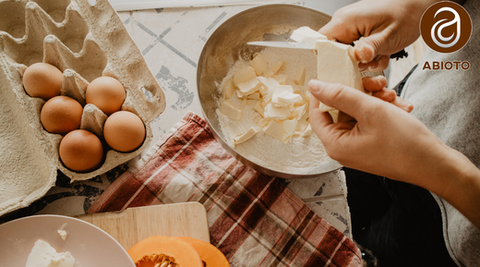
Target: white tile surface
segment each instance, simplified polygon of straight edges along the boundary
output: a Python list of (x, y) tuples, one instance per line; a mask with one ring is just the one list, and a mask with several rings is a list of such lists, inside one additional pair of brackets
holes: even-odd
[[(215, 28), (231, 16), (249, 7), (245, 5), (220, 7), (151, 9), (147, 10), (118, 12), (127, 30), (137, 44), (151, 71), (159, 83), (165, 94), (167, 103), (165, 111), (156, 119), (151, 124), (154, 134), (153, 144), (161, 137), (190, 110), (202, 116), (201, 109), (196, 90), (196, 65), (204, 44)], [(345, 178), (343, 172), (337, 171), (311, 179), (295, 180), (284, 180), (287, 187), (303, 200), (321, 217), (348, 236), (350, 232), (349, 213), (346, 198)], [(109, 177), (116, 177), (127, 168), (123, 165), (109, 173), (88, 181), (79, 181), (71, 184), (67, 178), (59, 179), (56, 186), (46, 196), (31, 207), (33, 213), (82, 214), (97, 197), (109, 186), (112, 181)]]
[[(196, 90), (196, 65), (204, 44), (214, 29), (229, 17), (243, 10), (249, 6), (226, 6), (221, 7), (178, 9), (144, 10), (132, 12), (119, 12), (121, 18), (132, 37), (136, 42), (143, 54), (149, 66), (165, 93), (167, 101), (166, 110), (152, 124), (155, 136), (152, 143), (165, 134), (177, 121), (181, 119), (188, 109), (202, 116), (202, 113)], [(286, 181), (287, 187), (303, 200), (318, 214), (339, 230), (349, 235), (350, 224), (348, 207), (346, 203), (346, 190), (344, 172), (338, 171), (312, 179), (292, 180)]]
[[(152, 71), (165, 93), (167, 101), (166, 110), (152, 124), (155, 136), (152, 143), (165, 134), (175, 123), (181, 119), (188, 109), (200, 115), (202, 113), (196, 90), (196, 65), (204, 44), (214, 29), (231, 16), (243, 10), (249, 6), (226, 6), (218, 7), (179, 9), (143, 10), (132, 12), (119, 12), (120, 16), (129, 32), (139, 47)], [(309, 207), (335, 227), (346, 234), (350, 234), (350, 217), (346, 200), (346, 190), (344, 172), (338, 171), (312, 179), (292, 180), (286, 181), (288, 188), (307, 203)]]
[(306, 0), (302, 1), (305, 2), (305, 6), (311, 7), (323, 12), (329, 15), (333, 15), (334, 12), (338, 9), (346, 5), (347, 5), (357, 1), (353, 0), (333, 0), (335, 1), (329, 0)]

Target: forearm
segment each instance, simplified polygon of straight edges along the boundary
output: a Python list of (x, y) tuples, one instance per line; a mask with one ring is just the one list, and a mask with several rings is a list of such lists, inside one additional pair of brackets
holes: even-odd
[[(310, 106), (310, 120), (312, 128), (322, 141), (329, 156), (348, 167), (423, 187), (446, 200), (468, 218), (480, 230), (480, 170), (461, 153), (447, 146), (422, 123), (417, 119), (394, 105), (345, 86), (312, 80), (309, 84), (310, 91), (312, 95)], [(318, 101), (341, 110), (344, 114), (338, 122), (334, 123), (330, 116), (319, 109)]]
[(458, 210), (473, 223), (476, 227), (480, 229), (480, 171), (469, 159), (459, 152), (450, 148), (451, 163), (448, 172), (446, 171), (442, 178), (443, 179), (448, 181), (445, 188), (441, 189), (440, 192), (436, 192), (432, 191), (440, 196), (448, 202)]
[(415, 184), (425, 188), (441, 197), (462, 213), (466, 217), (480, 230), (480, 170), (465, 156), (459, 152), (442, 144), (428, 153), (435, 153), (436, 155), (429, 157), (429, 160), (421, 162), (420, 166), (415, 167), (409, 171), (411, 181)]

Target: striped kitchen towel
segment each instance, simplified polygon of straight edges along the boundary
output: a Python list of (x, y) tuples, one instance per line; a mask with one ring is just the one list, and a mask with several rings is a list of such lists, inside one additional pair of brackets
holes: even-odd
[(183, 119), (179, 122), (143, 156), (141, 160), (114, 181), (89, 209), (88, 213), (124, 210), (129, 207), (196, 201), (204, 205), (207, 211), (211, 242), (225, 254), (232, 267), (251, 266), (362, 266), (361, 252), (352, 241), (316, 214), (302, 201), (282, 184), (279, 179), (258, 173), (235, 159), (215, 140), (204, 119), (192, 112), (188, 112)]

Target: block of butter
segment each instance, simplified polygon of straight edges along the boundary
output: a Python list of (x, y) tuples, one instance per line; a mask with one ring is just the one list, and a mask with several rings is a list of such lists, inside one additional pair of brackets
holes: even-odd
[[(364, 88), (360, 71), (358, 67), (358, 61), (356, 60), (352, 46), (329, 40), (323, 35), (316, 31), (307, 27), (300, 27), (291, 34), (290, 39), (303, 44), (311, 46), (314, 42), (317, 55), (317, 79), (322, 81), (334, 83), (340, 83), (364, 92)], [(325, 112), (337, 112), (334, 108), (325, 105), (321, 102), (320, 109)]]
[(317, 48), (316, 47), (316, 42), (320, 39), (327, 40), (326, 36), (308, 27), (304, 26), (299, 28), (292, 32), (290, 39), (296, 42), (301, 43), (313, 49)]
[[(355, 58), (353, 48), (352, 46), (328, 40), (319, 39), (316, 44), (317, 56), (317, 79), (324, 82), (339, 83), (357, 89), (364, 92), (364, 88), (360, 71), (358, 67), (358, 62)], [(334, 111), (334, 109), (321, 103), (320, 105), (320, 109), (325, 112), (330, 111)]]

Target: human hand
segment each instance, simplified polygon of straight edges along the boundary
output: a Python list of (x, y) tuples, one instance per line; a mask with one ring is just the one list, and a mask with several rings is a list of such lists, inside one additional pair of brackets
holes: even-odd
[[(423, 182), (421, 178), (422, 170), (421, 166), (435, 162), (433, 166), (437, 164), (443, 154), (444, 146), (436, 136), (432, 133), (419, 121), (404, 110), (391, 103), (382, 100), (341, 84), (324, 83), (313, 79), (309, 84), (309, 89), (312, 94), (310, 106), (310, 121), (312, 128), (324, 145), (329, 156), (343, 165), (356, 169), (419, 185)], [(330, 115), (321, 111), (319, 107), (319, 101), (337, 109), (341, 111), (338, 122), (334, 123)], [(443, 153), (435, 153), (439, 150)]]
[[(465, 156), (459, 152), (445, 145), (417, 119), (404, 110), (393, 104), (341, 84), (327, 83), (312, 79), (309, 83), (309, 89), (311, 93), (309, 117), (312, 128), (322, 142), (329, 156), (344, 166), (420, 186), (436, 194), (445, 199), (469, 219), (474, 225), (480, 229), (480, 206), (472, 203), (480, 203), (480, 170)], [(319, 109), (319, 101), (340, 110), (338, 122), (334, 123), (329, 113), (323, 112)]]
[(357, 58), (360, 62), (359, 66), (361, 70), (370, 71), (382, 71), (388, 67), (389, 59), (390, 55), (400, 51), (412, 43), (420, 36), (419, 27), (419, 23), (422, 15), (428, 6), (435, 2), (434, 0), (390, 0), (386, 1), (370, 0), (363, 0), (344, 7), (335, 12), (331, 21), (318, 31), (330, 38), (343, 43), (350, 44), (355, 42), (355, 53)]
[(402, 109), (410, 113), (413, 109), (413, 105), (404, 99), (397, 96), (395, 91), (387, 88), (387, 79), (381, 75), (376, 76), (367, 76), (362, 78), (363, 83), (365, 91), (371, 92), (373, 96), (383, 100), (389, 102)]

